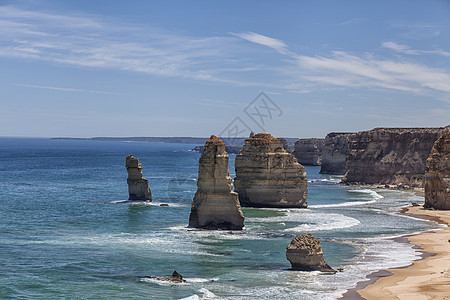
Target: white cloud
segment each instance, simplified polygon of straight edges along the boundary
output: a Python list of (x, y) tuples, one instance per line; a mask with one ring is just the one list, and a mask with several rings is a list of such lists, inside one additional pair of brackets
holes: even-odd
[(285, 43), (280, 40), (276, 39), (256, 33), (252, 32), (248, 32), (246, 33), (230, 33), (233, 35), (254, 43), (269, 47), (273, 49), (274, 49), (282, 54), (288, 54), (287, 47)]
[(404, 45), (400, 45), (394, 42), (385, 42), (381, 45), (385, 48), (387, 48), (395, 51), (401, 53), (412, 55), (433, 54), (439, 55), (447, 57), (450, 57), (450, 52), (445, 51), (441, 50), (414, 50), (409, 47), (410, 46)]
[(23, 87), (40, 89), (44, 89), (56, 91), (69, 92), (82, 92), (87, 93), (106, 94), (112, 94), (119, 95), (116, 93), (109, 92), (105, 91), (95, 90), (91, 90), (72, 88), (63, 87), (47, 86), (40, 85), (20, 84), (15, 84), (15, 86)]

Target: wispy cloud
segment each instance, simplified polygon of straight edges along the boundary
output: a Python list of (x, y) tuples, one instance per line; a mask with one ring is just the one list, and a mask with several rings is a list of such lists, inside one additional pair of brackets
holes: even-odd
[(381, 45), (385, 48), (387, 48), (393, 50), (397, 52), (411, 55), (415, 55), (432, 54), (439, 55), (447, 57), (450, 57), (450, 52), (444, 51), (439, 49), (437, 50), (415, 50), (406, 45), (401, 45), (394, 42), (385, 42)]
[(249, 32), (245, 33), (230, 33), (233, 35), (241, 38), (250, 42), (258, 44), (269, 47), (273, 49), (274, 49), (282, 54), (288, 54), (287, 46), (283, 41), (273, 38), (260, 34), (252, 32)]
[(20, 84), (15, 84), (14, 86), (30, 88), (41, 89), (51, 90), (55, 91), (68, 92), (85, 93), (106, 94), (111, 94), (118, 95), (118, 93), (109, 92), (107, 91), (95, 90), (91, 90), (72, 88), (62, 87), (48, 86), (40, 85)]

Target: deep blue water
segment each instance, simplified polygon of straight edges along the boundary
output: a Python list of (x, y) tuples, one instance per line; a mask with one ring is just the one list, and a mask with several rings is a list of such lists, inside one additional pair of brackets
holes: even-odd
[[(264, 299), (285, 299), (295, 297), (303, 299), (335, 299), (371, 272), (381, 268), (406, 265), (419, 255), (410, 245), (397, 243), (387, 237), (429, 229), (434, 224), (397, 214), (400, 207), (424, 200), (410, 192), (342, 186), (338, 184), (339, 177), (319, 174), (319, 167), (306, 167), (309, 182), (308, 209), (265, 209), (243, 208), (246, 226), (242, 232), (213, 231), (191, 231), (187, 227), (191, 201), (195, 193), (199, 154), (188, 151), (195, 145), (96, 141), (0, 138), (0, 299), (53, 299), (57, 298), (80, 299), (208, 299), (212, 298), (231, 299), (253, 298)], [(310, 232), (320, 239), (328, 263), (335, 268), (344, 267), (344, 272), (331, 276), (325, 276), (315, 272), (296, 272), (287, 270), (290, 266), (285, 256), (286, 247), (295, 235)], [(138, 157), (144, 167), (143, 175), (149, 179), (154, 201), (150, 203), (126, 203), (127, 193), (125, 158), (128, 153)], [(175, 269), (189, 281), (185, 284), (177, 285), (158, 282), (142, 276), (168, 276)], [(234, 175), (234, 155), (230, 155), (230, 175)], [(160, 207), (160, 203), (167, 203), (170, 207)]]

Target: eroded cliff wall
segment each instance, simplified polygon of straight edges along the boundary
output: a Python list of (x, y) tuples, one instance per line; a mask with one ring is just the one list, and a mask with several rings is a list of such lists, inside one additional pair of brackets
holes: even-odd
[(425, 170), (425, 162), (430, 153), (434, 143), (438, 139), (442, 132), (442, 128), (378, 128), (371, 130), (348, 135), (348, 148), (346, 160), (346, 173), (342, 180), (343, 182), (352, 183), (375, 184), (385, 184), (409, 187), (423, 187)]
[(321, 165), (322, 155), (322, 150), (325, 143), (325, 139), (310, 138), (306, 139), (300, 139), (295, 143), (295, 147), (293, 153), (292, 153), (300, 164), (305, 165), (317, 166)]
[(325, 138), (322, 154), (321, 169), (320, 173), (325, 174), (344, 175), (346, 170), (346, 160), (348, 148), (348, 142), (349, 136), (354, 133), (343, 133), (335, 132), (333, 133), (329, 133)]

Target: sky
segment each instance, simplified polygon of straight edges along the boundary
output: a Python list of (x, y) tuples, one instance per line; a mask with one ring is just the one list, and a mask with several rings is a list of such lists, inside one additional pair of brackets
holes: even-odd
[(267, 131), (278, 137), (324, 137), (327, 133), (339, 131), (354, 132), (380, 127), (440, 127), (450, 124), (450, 0), (304, 1), (200, 1), (34, 0), (0, 0), (0, 136), (46, 137), (145, 136), (247, 136), (249, 132)]

